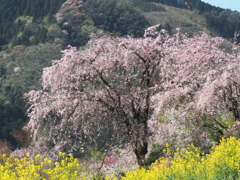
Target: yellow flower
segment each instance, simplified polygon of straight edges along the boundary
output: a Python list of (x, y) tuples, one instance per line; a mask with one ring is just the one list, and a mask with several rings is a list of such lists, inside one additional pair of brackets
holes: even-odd
[(153, 180), (158, 179), (164, 180), (166, 179), (185, 180), (192, 179), (199, 180), (222, 179), (229, 179), (230, 177), (233, 179), (240, 179), (240, 140), (232, 137), (228, 139), (222, 139), (219, 146), (215, 146), (212, 150), (210, 154), (204, 156), (200, 155), (200, 150), (192, 145), (189, 145), (186, 149), (178, 150), (174, 155), (173, 159), (167, 158), (162, 158), (154, 163), (148, 170), (142, 168), (138, 170), (132, 171), (127, 172), (125, 177), (122, 177), (123, 180), (140, 179), (148, 180), (149, 179)]

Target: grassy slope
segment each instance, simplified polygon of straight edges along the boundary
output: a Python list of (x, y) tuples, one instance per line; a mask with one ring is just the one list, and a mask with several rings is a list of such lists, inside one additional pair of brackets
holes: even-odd
[(173, 29), (177, 28), (181, 28), (182, 32), (186, 32), (190, 34), (195, 34), (196, 32), (203, 31), (207, 31), (206, 26), (206, 22), (205, 18), (201, 15), (199, 15), (196, 11), (192, 11), (184, 9), (181, 9), (169, 6), (163, 5), (161, 3), (161, 6), (165, 7), (166, 11), (166, 12), (159, 11), (159, 12), (154, 11), (152, 12), (144, 12), (143, 14), (148, 21), (149, 21), (151, 25), (159, 24), (163, 24), (168, 23)]

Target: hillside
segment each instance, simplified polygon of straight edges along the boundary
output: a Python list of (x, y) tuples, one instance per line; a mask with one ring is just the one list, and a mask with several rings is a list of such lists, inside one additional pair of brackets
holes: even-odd
[(207, 26), (206, 19), (201, 15), (195, 11), (191, 11), (186, 9), (182, 9), (165, 5), (160, 4), (156, 4), (157, 6), (161, 6), (165, 8), (167, 10), (165, 11), (160, 11), (144, 12), (143, 14), (144, 16), (151, 25), (159, 24), (163, 24), (164, 25), (168, 24), (170, 25), (172, 29), (181, 28), (181, 31), (190, 34), (194, 34), (200, 31), (208, 31)]
[[(240, 13), (236, 11), (232, 11), (228, 9), (224, 9), (210, 5), (210, 4), (202, 2), (201, 0), (193, 0), (189, 1), (179, 0), (148, 0), (151, 2), (155, 2), (163, 5), (167, 5), (166, 9), (169, 9), (169, 5), (170, 7), (174, 7), (178, 8), (174, 10), (173, 14), (177, 13), (174, 11), (179, 11), (179, 9), (186, 9), (190, 11), (194, 12), (195, 15), (202, 17), (202, 19), (205, 19), (206, 26), (207, 30), (210, 34), (220, 36), (225, 38), (230, 39), (234, 36), (235, 31), (239, 31), (240, 29)], [(179, 16), (175, 18), (181, 21), (181, 17), (180, 19), (178, 18), (183, 16), (179, 14), (178, 13)], [(198, 20), (193, 20), (194, 18), (198, 19), (197, 17), (193, 17), (193, 19), (189, 19), (195, 21), (196, 22)], [(172, 14), (167, 15), (170, 17), (171, 15)], [(190, 14), (189, 18), (192, 16)], [(187, 22), (191, 24), (188, 20)], [(200, 23), (201, 27), (202, 23)]]
[[(179, 0), (131, 0), (125, 1), (105, 0), (101, 1), (95, 0), (82, 1), (73, 0), (69, 0), (65, 3), (66, 0), (58, 1), (51, 1), (47, 0), (39, 1), (21, 0), (17, 1), (11, 1), (1, 0), (0, 18), (0, 48), (4, 49), (19, 45), (34, 45), (41, 43), (51, 42), (56, 38), (61, 39), (60, 43), (65, 45), (70, 44), (74, 46), (83, 46), (89, 39), (89, 34), (94, 33), (99, 29), (112, 33), (117, 33), (120, 35), (131, 35), (135, 37), (142, 36), (144, 29), (150, 25), (160, 24), (165, 25), (172, 29), (179, 27), (190, 34), (204, 30), (225, 38), (232, 38), (235, 31), (240, 30), (239, 13), (215, 7), (197, 0), (191, 0), (189, 5), (185, 4), (189, 1)], [(65, 34), (61, 33), (60, 30), (65, 30)], [(54, 31), (55, 37), (50, 34)], [(59, 19), (59, 14), (62, 17)]]

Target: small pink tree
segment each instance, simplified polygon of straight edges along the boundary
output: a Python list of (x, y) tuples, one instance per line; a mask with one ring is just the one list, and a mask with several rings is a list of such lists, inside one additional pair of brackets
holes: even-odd
[[(130, 37), (122, 38), (105, 37), (92, 41), (84, 48), (78, 50), (74, 47), (70, 47), (64, 51), (61, 59), (54, 61), (52, 66), (44, 69), (43, 74), (43, 90), (28, 92), (27, 96), (31, 105), (28, 112), (30, 119), (28, 126), (33, 130), (33, 144), (42, 152), (48, 152), (53, 150), (70, 151), (78, 151), (85, 148), (87, 142), (103, 139), (103, 131), (109, 136), (104, 140), (115, 139), (129, 140), (139, 163), (141, 166), (148, 151), (148, 141), (149, 131), (148, 120), (156, 118), (160, 110), (168, 105), (176, 106), (180, 105), (195, 112), (203, 110), (211, 114), (213, 109), (219, 110), (223, 108), (224, 100), (232, 95), (227, 94), (226, 83), (221, 85), (223, 90), (215, 96), (214, 92), (218, 90), (220, 80), (236, 69), (234, 65), (237, 57), (218, 48), (224, 41), (220, 38), (213, 38), (205, 34), (191, 38), (178, 33), (171, 37), (163, 30), (158, 33), (147, 30), (144, 38), (135, 39)], [(205, 102), (209, 100), (209, 105)], [(210, 104), (212, 108), (208, 108)]]

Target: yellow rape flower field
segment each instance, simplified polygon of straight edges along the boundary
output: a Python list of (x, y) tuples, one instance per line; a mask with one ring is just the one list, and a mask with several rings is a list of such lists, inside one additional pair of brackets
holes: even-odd
[(80, 167), (78, 160), (71, 155), (67, 158), (66, 153), (60, 153), (62, 159), (60, 162), (56, 162), (54, 163), (50, 160), (46, 158), (42, 161), (40, 155), (34, 156), (36, 157), (32, 160), (31, 161), (29, 157), (25, 157), (21, 159), (17, 158), (14, 158), (12, 154), (10, 157), (8, 157), (4, 154), (0, 155), (0, 180), (67, 180), (86, 179), (84, 172), (80, 177), (79, 172), (84, 170), (84, 169)]
[(201, 154), (199, 149), (191, 145), (186, 149), (179, 150), (175, 153), (173, 158), (163, 158), (154, 163), (148, 170), (141, 168), (139, 170), (127, 172), (125, 177), (122, 177), (123, 180), (166, 180), (170, 179), (179, 180), (233, 180), (240, 179), (240, 140), (233, 137), (228, 138), (230, 139), (222, 139), (219, 145), (214, 147), (209, 154)]
[[(222, 139), (219, 145), (212, 148), (211, 152), (208, 154), (204, 154), (200, 153), (200, 149), (190, 145), (186, 149), (178, 150), (175, 153), (173, 157), (166, 157), (158, 160), (150, 166), (146, 168), (140, 168), (137, 170), (133, 170), (125, 173), (125, 175), (120, 177), (112, 177), (108, 176), (104, 178), (107, 180), (113, 179), (115, 180), (119, 179), (126, 180), (163, 180), (167, 179), (182, 180), (232, 180), (240, 179), (240, 140), (233, 137), (228, 138), (230, 139)], [(60, 153), (63, 159), (58, 162), (53, 162), (47, 158), (43, 159), (38, 154), (32, 161), (29, 157), (29, 154), (22, 159), (14, 158), (12, 154), (10, 157), (3, 154), (0, 157), (0, 180), (75, 180), (93, 179), (93, 176), (86, 174), (84, 168), (79, 165), (79, 160), (71, 155), (67, 158), (66, 153)], [(168, 147), (166, 150), (166, 154), (170, 154)]]

